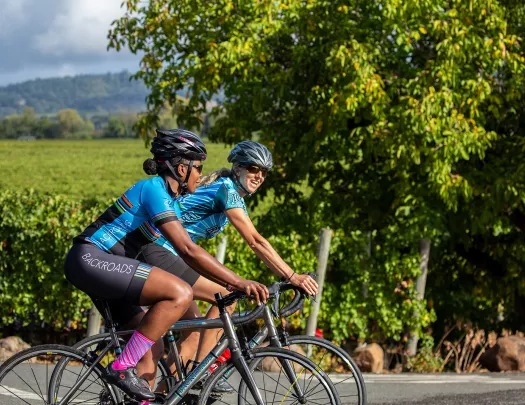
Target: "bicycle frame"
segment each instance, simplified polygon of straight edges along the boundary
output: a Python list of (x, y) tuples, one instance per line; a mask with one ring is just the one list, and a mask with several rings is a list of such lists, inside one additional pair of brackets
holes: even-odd
[[(169, 392), (166, 398), (161, 404), (150, 402), (153, 405), (175, 405), (179, 404), (190, 390), (204, 375), (208, 369), (228, 346), (231, 352), (231, 360), (245, 382), (258, 405), (265, 405), (262, 397), (257, 387), (253, 376), (250, 372), (242, 351), (235, 331), (235, 327), (230, 315), (227, 311), (221, 294), (219, 292), (216, 297), (220, 313), (220, 319), (182, 321), (177, 330), (194, 329), (197, 327), (201, 329), (213, 329), (219, 327), (224, 329), (224, 334), (214, 348), (195, 370), (190, 373), (186, 379), (181, 379)], [(108, 310), (106, 313), (110, 331), (111, 340), (102, 352), (86, 371), (85, 373), (79, 376), (76, 384), (68, 391), (57, 405), (65, 405), (69, 399), (73, 396), (78, 388), (89, 376), (91, 372), (111, 348), (120, 349), (120, 345), (118, 339), (118, 335), (129, 334), (131, 331), (116, 332), (115, 328)], [(119, 403), (123, 402), (119, 397)]]

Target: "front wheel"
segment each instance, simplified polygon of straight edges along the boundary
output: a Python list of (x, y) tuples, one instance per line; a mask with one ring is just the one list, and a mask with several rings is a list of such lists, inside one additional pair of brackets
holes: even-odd
[(325, 339), (304, 335), (306, 336), (291, 336), (287, 337), (287, 344), (284, 348), (293, 349), (305, 355), (311, 360), (320, 368), (327, 372), (337, 391), (340, 399), (344, 404), (355, 405), (366, 405), (367, 401), (367, 394), (364, 379), (361, 372), (356, 364), (349, 354), (340, 347)]
[[(324, 404), (336, 405), (340, 404), (336, 389), (325, 373), (306, 357), (285, 349), (265, 347), (251, 350), (252, 359), (247, 360), (249, 369), (254, 378), (257, 387), (265, 405), (289, 403), (296, 404)], [(206, 383), (199, 398), (198, 405), (222, 404), (257, 405), (245, 381), (243, 381), (233, 364), (228, 363), (212, 374)], [(221, 381), (234, 391), (221, 397), (212, 391), (216, 384)]]

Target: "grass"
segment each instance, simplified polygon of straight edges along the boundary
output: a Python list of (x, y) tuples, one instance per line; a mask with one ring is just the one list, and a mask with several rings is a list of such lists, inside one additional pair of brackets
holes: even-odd
[[(25, 189), (32, 188), (38, 191), (66, 195), (76, 198), (114, 198), (120, 195), (130, 186), (137, 181), (147, 177), (142, 168), (143, 161), (151, 155), (141, 139), (78, 141), (54, 140), (22, 141), (0, 141), (0, 189)], [(230, 148), (223, 144), (207, 143), (208, 158), (204, 163), (204, 174), (222, 167), (230, 167), (227, 158)]]

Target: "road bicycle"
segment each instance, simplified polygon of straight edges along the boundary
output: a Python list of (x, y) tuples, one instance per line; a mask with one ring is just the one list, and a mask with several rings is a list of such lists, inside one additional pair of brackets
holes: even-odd
[[(239, 327), (238, 334), (241, 341), (251, 349), (260, 345), (267, 341), (271, 347), (298, 350), (301, 354), (305, 354), (320, 368), (328, 372), (342, 402), (351, 405), (367, 405), (367, 394), (363, 376), (354, 361), (346, 351), (328, 340), (312, 336), (300, 335), (290, 335), (286, 330), (284, 320), (301, 309), (307, 296), (303, 290), (287, 282), (276, 282), (269, 287), (273, 293), (273, 302), (259, 308), (247, 318), (241, 319), (242, 313), (232, 317), (235, 324)], [(198, 318), (190, 321), (177, 321), (165, 335), (165, 345), (168, 353), (173, 353), (173, 357), (178, 358), (178, 352), (175, 342), (175, 333), (205, 326), (221, 328), (219, 321), (205, 318)], [(166, 358), (161, 358), (158, 365), (156, 386), (168, 390), (177, 384), (180, 379), (185, 379), (187, 371), (180, 361), (170, 368)], [(79, 350), (99, 353), (104, 348), (111, 337), (109, 333), (105, 333), (86, 338), (76, 343), (73, 347)], [(264, 323), (253, 337), (249, 340), (243, 327), (257, 319), (262, 319)], [(123, 345), (126, 341), (125, 337), (132, 335), (132, 330), (116, 332)], [(117, 353), (116, 353), (106, 360), (108, 364)], [(217, 402), (228, 403), (229, 398)], [(277, 328), (275, 324), (275, 318), (279, 320)], [(292, 298), (288, 297), (293, 292)]]
[[(182, 375), (182, 366), (178, 363), (182, 378), (175, 379), (169, 378), (170, 386), (167, 394), (159, 393), (152, 405), (166, 405), (189, 404), (208, 405), (224, 399), (214, 394), (213, 388), (222, 379), (235, 389), (227, 403), (237, 403), (241, 405), (261, 405), (281, 403), (341, 404), (336, 389), (324, 371), (308, 358), (292, 351), (277, 347), (260, 347), (252, 348), (238, 340), (234, 326), (253, 321), (260, 317), (266, 306), (262, 305), (249, 313), (241, 316), (231, 317), (226, 308), (238, 300), (246, 298), (243, 293), (234, 292), (224, 297), (217, 293), (216, 299), (220, 314), (220, 319), (182, 321), (174, 326), (180, 330), (187, 329), (224, 328), (224, 334), (210, 353), (199, 365), (187, 375)], [(105, 347), (98, 352), (81, 350), (61, 345), (42, 345), (25, 350), (17, 354), (0, 366), (0, 395), (4, 396), (1, 404), (40, 404), (51, 405), (82, 404), (115, 405), (135, 403), (119, 390), (104, 380), (105, 369), (102, 362), (110, 352), (119, 353), (122, 336), (117, 332), (108, 307), (104, 302), (104, 313), (109, 334)], [(198, 394), (191, 393), (192, 389), (226, 348), (230, 349), (231, 359), (215, 371)], [(269, 364), (275, 365), (277, 371), (267, 371)], [(275, 297), (277, 291), (270, 289), (271, 296)], [(170, 346), (176, 350), (176, 344)]]

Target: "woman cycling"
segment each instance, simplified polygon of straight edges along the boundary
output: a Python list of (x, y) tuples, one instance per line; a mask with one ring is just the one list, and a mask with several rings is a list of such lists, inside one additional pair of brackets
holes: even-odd
[[(177, 129), (165, 131), (158, 129), (151, 148), (154, 158), (143, 163), (146, 173), (157, 172), (159, 176), (137, 182), (130, 188), (75, 240), (65, 260), (65, 275), (70, 282), (88, 294), (97, 303), (97, 298), (107, 300), (115, 320), (121, 324), (139, 325), (119, 357), (107, 367), (106, 379), (137, 400), (153, 400), (154, 396), (147, 382), (137, 376), (137, 363), (141, 361), (142, 367), (138, 374), (154, 373), (157, 359), (163, 351), (161, 337), (173, 323), (187, 311), (193, 300), (192, 288), (185, 282), (157, 266), (135, 260), (142, 248), (162, 236), (167, 240), (184, 261), (200, 273), (222, 284), (230, 285), (256, 297), (257, 301), (266, 301), (269, 291), (261, 284), (243, 279), (225, 267), (192, 241), (178, 220), (180, 213), (174, 201), (181, 195), (194, 192), (200, 180), (202, 169), (201, 161), (206, 158), (206, 149), (199, 137), (188, 131)], [(146, 314), (140, 306), (151, 306)], [(155, 343), (155, 356), (151, 350)]]
[[(176, 202), (181, 212), (180, 220), (193, 241), (213, 238), (223, 231), (226, 225), (231, 222), (255, 253), (275, 274), (288, 280), (293, 284), (301, 287), (311, 295), (316, 295), (318, 288), (317, 282), (307, 275), (297, 274), (289, 267), (265, 238), (260, 235), (249, 218), (243, 198), (252, 195), (263, 183), (267, 173), (273, 166), (272, 156), (269, 150), (262, 144), (250, 141), (243, 141), (236, 145), (229, 154), (228, 161), (233, 164), (232, 169), (220, 169), (203, 178), (200, 187), (191, 195), (184, 196)], [(184, 361), (192, 360), (198, 347), (195, 362), (200, 362), (214, 346), (216, 334), (212, 329), (186, 336), (179, 353)], [(142, 257), (146, 262), (158, 265), (162, 264), (166, 268), (177, 265), (176, 251), (166, 239), (161, 237), (143, 249)], [(192, 269), (190, 264), (180, 277), (193, 287), (194, 299), (203, 299), (213, 304), (213, 293), (223, 290), (221, 286), (201, 276)], [(194, 302), (183, 318), (188, 318), (201, 316), (197, 306)], [(208, 312), (207, 317), (217, 317), (219, 311), (214, 305)]]

